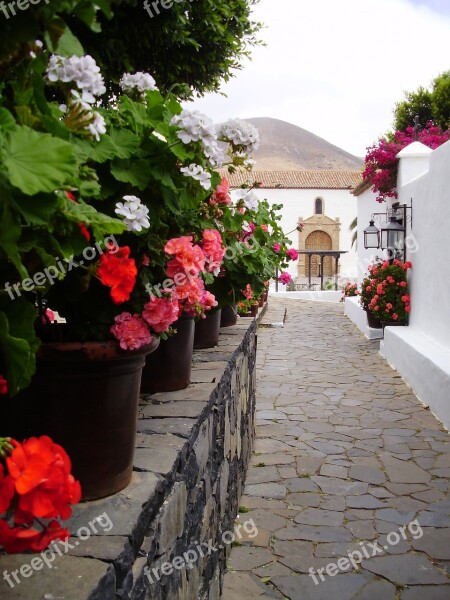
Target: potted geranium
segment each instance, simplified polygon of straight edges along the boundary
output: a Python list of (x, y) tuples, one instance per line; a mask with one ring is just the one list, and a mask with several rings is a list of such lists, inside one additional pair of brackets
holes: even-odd
[(364, 299), (370, 297), (367, 307), (371, 314), (375, 316), (380, 321), (384, 328), (387, 325), (407, 325), (409, 313), (411, 312), (411, 299), (409, 293), (407, 277), (407, 272), (413, 265), (409, 262), (402, 262), (396, 259), (391, 262), (389, 261), (379, 262), (369, 267), (370, 277), (362, 284), (365, 291)]
[(68, 519), (72, 512), (71, 506), (79, 502), (81, 495), (80, 483), (71, 475), (71, 461), (64, 449), (59, 445), (54, 443), (47, 435), (39, 438), (31, 438), (20, 443), (13, 439), (0, 437), (0, 547), (9, 553), (19, 553), (27, 551), (42, 552), (54, 539), (67, 540), (70, 532), (62, 527), (58, 519)]
[(342, 296), (340, 302), (344, 302), (346, 297), (355, 297), (359, 295), (359, 292), (358, 287), (356, 283), (349, 282), (348, 281), (342, 289)]

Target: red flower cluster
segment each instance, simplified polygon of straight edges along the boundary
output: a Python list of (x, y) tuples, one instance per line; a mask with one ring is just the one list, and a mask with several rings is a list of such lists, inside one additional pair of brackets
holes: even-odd
[(137, 269), (134, 259), (129, 258), (130, 250), (129, 246), (125, 246), (120, 248), (114, 253), (109, 252), (102, 255), (100, 259), (100, 265), (97, 271), (98, 276), (103, 285), (111, 287), (111, 298), (115, 304), (120, 304), (128, 301), (136, 281)]
[[(14, 448), (10, 455), (6, 459), (7, 473), (0, 463), (0, 514), (6, 513), (6, 517), (0, 520), (0, 544), (9, 554), (31, 550), (37, 552), (44, 550), (53, 539), (67, 539), (69, 532), (60, 526), (56, 518), (68, 519), (72, 513), (71, 504), (76, 504), (81, 499), (81, 487), (71, 474), (71, 463), (66, 451), (47, 436), (31, 438), (21, 444), (14, 440), (10, 442)], [(50, 521), (41, 531), (32, 527), (35, 519), (45, 519)]]
[(4, 376), (0, 374), (0, 395), (6, 395), (8, 392), (8, 385), (7, 381), (4, 377)]
[(406, 277), (406, 271), (413, 266), (410, 262), (403, 263), (398, 260), (394, 260), (392, 264), (387, 261), (369, 266), (369, 275), (363, 280), (361, 291), (361, 302), (362, 306), (368, 309), (382, 321), (395, 321), (406, 322), (408, 313), (411, 312), (410, 299), (408, 291), (408, 283)]

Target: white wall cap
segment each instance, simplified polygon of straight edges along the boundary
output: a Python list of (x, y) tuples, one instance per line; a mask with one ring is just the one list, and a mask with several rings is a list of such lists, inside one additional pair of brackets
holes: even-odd
[(425, 157), (431, 154), (433, 150), (420, 142), (413, 142), (401, 150), (396, 156), (398, 158), (419, 158)]

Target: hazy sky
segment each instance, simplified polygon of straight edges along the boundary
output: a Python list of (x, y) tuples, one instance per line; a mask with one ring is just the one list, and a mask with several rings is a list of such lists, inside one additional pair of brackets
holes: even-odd
[(421, 85), (426, 86), (440, 73), (450, 69), (450, 0), (262, 0), (255, 10), (255, 17), (266, 25), (261, 34), (268, 47), (255, 49), (252, 58), (229, 84), (222, 87), (228, 98), (215, 94), (196, 101), (194, 106), (218, 122), (231, 118), (272, 117), (291, 122), (312, 132), (356, 155), (363, 156), (367, 147), (377, 140), (392, 125), (392, 111), (396, 102), (402, 99), (404, 90), (412, 91)]

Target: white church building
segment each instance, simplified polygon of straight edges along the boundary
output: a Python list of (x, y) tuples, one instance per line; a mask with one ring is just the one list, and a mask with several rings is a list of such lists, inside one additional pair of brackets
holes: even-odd
[[(251, 182), (256, 186), (255, 191), (260, 199), (265, 199), (272, 205), (283, 204), (281, 226), (291, 240), (292, 247), (300, 251), (341, 251), (339, 258), (338, 274), (340, 281), (357, 279), (357, 260), (356, 249), (351, 245), (352, 233), (349, 227), (357, 215), (357, 200), (351, 191), (361, 182), (361, 173), (353, 171), (307, 170), (303, 171), (260, 171), (256, 170), (250, 173), (238, 170), (235, 174), (223, 173), (233, 190)], [(321, 274), (322, 264), (324, 280), (336, 277), (336, 259), (327, 255), (322, 262), (319, 255), (312, 255), (310, 261), (307, 255), (301, 253), (298, 262), (292, 262), (289, 271), (294, 280), (300, 281), (308, 277), (311, 268), (311, 280), (317, 282)], [(299, 233), (296, 228), (300, 222), (304, 224), (303, 232)]]

